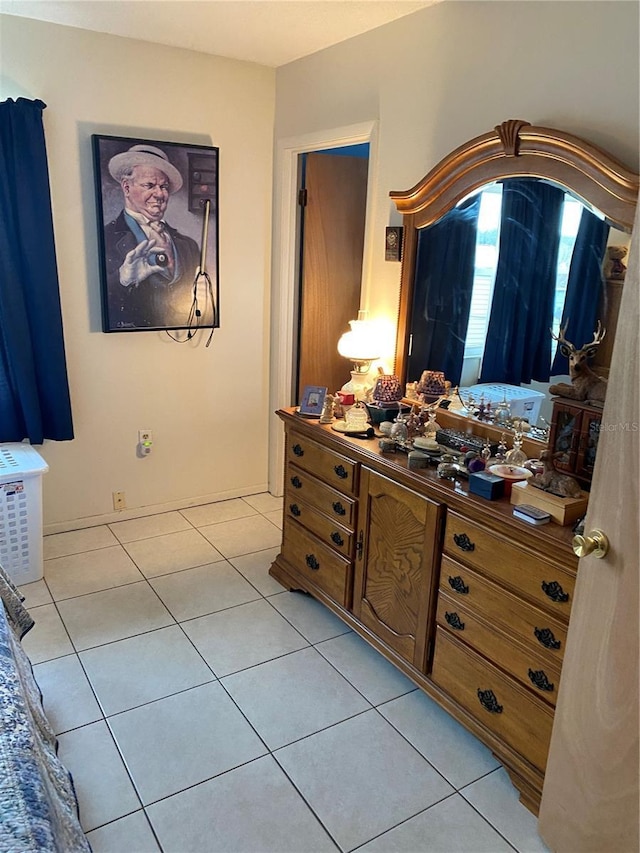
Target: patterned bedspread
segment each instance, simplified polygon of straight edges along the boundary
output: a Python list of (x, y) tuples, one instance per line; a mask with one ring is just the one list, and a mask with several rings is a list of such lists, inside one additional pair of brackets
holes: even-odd
[(5, 853), (35, 853), (40, 850), (55, 853), (73, 853), (91, 850), (78, 821), (76, 798), (71, 778), (57, 757), (57, 741), (43, 711), (40, 691), (34, 679), (30, 662), (19, 641), (34, 623), (22, 604), (20, 596), (10, 579), (0, 566), (0, 596), (4, 606), (0, 608), (0, 852)]

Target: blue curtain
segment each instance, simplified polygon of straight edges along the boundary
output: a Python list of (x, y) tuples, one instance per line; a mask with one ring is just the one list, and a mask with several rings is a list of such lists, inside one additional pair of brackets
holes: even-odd
[(41, 444), (44, 439), (64, 440), (74, 438), (66, 366), (50, 197), (49, 180), (42, 113), (46, 106), (42, 101), (19, 98), (0, 103), (0, 441), (21, 441), (26, 438), (33, 444)]
[(417, 380), (425, 369), (443, 371), (446, 379), (457, 385), (460, 381), (473, 286), (478, 216), (480, 204), (480, 193), (447, 214), (434, 225), (419, 231), (412, 316), (412, 350), (408, 360), (407, 376)]
[[(562, 328), (569, 322), (566, 331), (566, 336), (578, 349), (591, 340), (599, 319), (598, 312), (602, 303), (604, 285), (601, 268), (610, 229), (608, 225), (588, 210), (583, 209), (569, 269), (566, 294), (561, 323)], [(568, 362), (557, 346), (551, 370), (551, 376), (568, 373)]]
[(543, 182), (529, 179), (511, 179), (504, 181), (500, 237), (499, 258), (480, 382), (495, 382), (516, 385), (534, 380), (547, 382), (550, 376), (551, 346), (550, 329), (552, 324), (560, 230), (564, 192)]

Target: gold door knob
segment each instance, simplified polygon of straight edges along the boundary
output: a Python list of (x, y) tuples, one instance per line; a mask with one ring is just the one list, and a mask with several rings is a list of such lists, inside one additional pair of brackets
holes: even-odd
[(607, 537), (602, 531), (595, 529), (587, 536), (579, 535), (574, 536), (572, 543), (573, 550), (576, 555), (581, 558), (592, 554), (595, 558), (603, 558), (607, 553), (609, 549), (609, 542)]

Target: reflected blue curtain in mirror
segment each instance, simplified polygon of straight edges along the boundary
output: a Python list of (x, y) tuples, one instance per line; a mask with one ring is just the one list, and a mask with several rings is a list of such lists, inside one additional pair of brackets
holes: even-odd
[[(599, 319), (599, 311), (603, 308), (601, 299), (606, 296), (602, 274), (602, 265), (610, 229), (608, 224), (585, 208), (582, 212), (568, 275), (567, 288), (561, 323), (562, 328), (568, 323), (565, 337), (578, 348), (591, 341)], [(551, 370), (551, 376), (568, 374), (568, 361), (557, 346)]]
[(551, 346), (550, 329), (552, 325), (560, 229), (564, 191), (541, 181), (511, 179), (504, 182), (498, 263), (480, 382), (493, 382), (517, 385), (535, 380), (545, 382), (550, 378)]
[(44, 439), (66, 440), (74, 437), (65, 356), (43, 119), (43, 101), (20, 98), (0, 103), (0, 441), (21, 441), (26, 438), (33, 444), (41, 444)]
[(407, 366), (407, 377), (412, 380), (419, 379), (424, 369), (443, 371), (446, 379), (457, 385), (460, 381), (473, 287), (478, 216), (480, 205), (479, 194), (452, 210), (433, 226), (420, 230), (418, 236), (415, 281), (412, 315), (412, 347)]

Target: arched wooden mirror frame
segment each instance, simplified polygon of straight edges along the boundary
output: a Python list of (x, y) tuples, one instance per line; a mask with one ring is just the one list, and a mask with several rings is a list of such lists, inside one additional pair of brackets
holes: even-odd
[(390, 192), (398, 211), (403, 214), (404, 240), (396, 347), (395, 371), (403, 383), (407, 381), (406, 364), (411, 324), (411, 311), (419, 230), (431, 225), (471, 193), (489, 183), (509, 177), (530, 177), (550, 180), (570, 191), (588, 207), (599, 210), (612, 226), (628, 233), (632, 230), (640, 183), (639, 177), (606, 152), (576, 136), (553, 129), (534, 126), (524, 120), (510, 119), (495, 127), (493, 131), (475, 138), (456, 149), (438, 164), (411, 190)]

